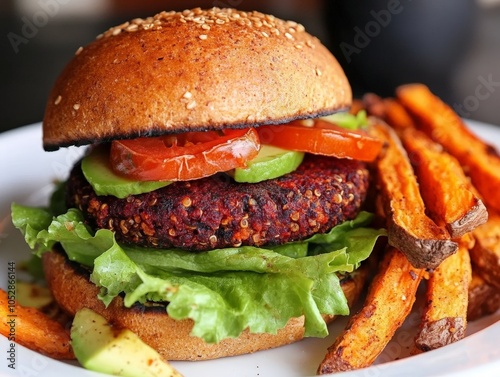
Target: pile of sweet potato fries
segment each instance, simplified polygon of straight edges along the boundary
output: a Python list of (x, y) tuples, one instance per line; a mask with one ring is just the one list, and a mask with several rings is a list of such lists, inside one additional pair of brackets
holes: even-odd
[[(368, 113), (371, 124), (369, 133), (384, 141), (385, 148), (373, 166), (376, 188), (376, 215), (384, 222), (388, 232), (387, 246), (381, 254), (361, 310), (351, 317), (345, 329), (335, 340), (318, 369), (318, 375), (367, 367), (379, 356), (412, 309), (420, 285), (425, 281), (425, 306), (418, 334), (415, 340), (415, 352), (425, 352), (462, 339), (465, 335), (467, 322), (496, 311), (500, 308), (500, 158), (496, 150), (474, 135), (455, 112), (420, 83), (398, 87), (395, 98), (382, 98), (370, 93), (355, 102), (351, 111), (355, 113), (362, 109)], [(69, 336), (69, 317), (56, 318), (37, 309), (16, 304), (17, 326), (16, 341), (47, 356), (59, 359), (74, 359)], [(0, 316), (7, 317), (7, 295), (3, 290), (0, 294)], [(0, 328), (0, 333), (8, 337), (9, 328), (4, 322)]]
[(421, 281), (426, 280), (425, 306), (413, 353), (429, 351), (462, 339), (465, 335), (467, 322), (496, 311), (500, 306), (500, 159), (495, 149), (474, 135), (459, 116), (421, 83), (397, 87), (396, 98), (381, 98), (374, 94), (367, 94), (353, 106), (352, 113), (364, 109), (371, 117), (371, 134), (385, 141), (385, 148), (374, 165), (377, 193), (376, 212), (385, 222), (388, 232), (388, 245), (382, 256), (361, 310), (352, 317), (344, 330), (329, 349), (318, 369), (318, 375), (367, 367), (371, 365), (382, 352), (411, 311)]

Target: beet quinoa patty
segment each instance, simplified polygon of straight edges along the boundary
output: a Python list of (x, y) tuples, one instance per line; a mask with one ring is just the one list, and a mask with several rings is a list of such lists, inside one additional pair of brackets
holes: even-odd
[(250, 184), (235, 183), (231, 178), (224, 174), (187, 182), (177, 182), (152, 192), (119, 199), (112, 196), (98, 196), (84, 177), (79, 164), (74, 168), (68, 182), (67, 206), (80, 208), (91, 227), (110, 229), (114, 231), (119, 242), (158, 248), (179, 248), (196, 251), (245, 245), (259, 246), (280, 244), (303, 239), (319, 232), (324, 232), (339, 224), (356, 216), (365, 197), (368, 185), (368, 172), (363, 162), (327, 157), (308, 155), (296, 171), (276, 179)]

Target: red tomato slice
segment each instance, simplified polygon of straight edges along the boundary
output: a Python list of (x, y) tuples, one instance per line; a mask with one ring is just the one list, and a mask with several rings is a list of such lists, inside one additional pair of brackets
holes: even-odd
[(260, 149), (259, 137), (255, 129), (225, 130), (222, 134), (216, 131), (200, 132), (193, 132), (155, 137), (112, 141), (110, 159), (114, 171), (119, 174), (136, 180), (147, 181), (165, 181), (192, 180), (212, 175), (218, 172), (226, 171), (239, 167), (245, 167), (247, 161), (255, 157)]
[(302, 121), (297, 121), (281, 126), (262, 126), (257, 129), (262, 144), (268, 144), (280, 147), (286, 149), (341, 158), (347, 158), (365, 161), (373, 161), (379, 153), (382, 147), (382, 141), (371, 137), (360, 131), (347, 130), (327, 121), (320, 119), (313, 119), (310, 126), (306, 126)]

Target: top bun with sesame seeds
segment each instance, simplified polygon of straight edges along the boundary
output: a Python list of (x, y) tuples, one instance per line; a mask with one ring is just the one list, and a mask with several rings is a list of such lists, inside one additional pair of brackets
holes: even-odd
[(108, 30), (87, 46), (79, 48), (56, 82), (48, 98), (43, 125), (43, 142), (45, 150), (54, 150), (64, 146), (88, 144), (119, 138), (160, 135), (164, 133), (285, 123), (294, 120), (326, 115), (349, 107), (351, 103), (351, 88), (343, 71), (334, 57), (316, 38), (307, 33), (302, 25), (260, 13), (215, 8), (208, 10), (195, 9), (182, 12), (163, 12), (146, 19), (136, 19)]

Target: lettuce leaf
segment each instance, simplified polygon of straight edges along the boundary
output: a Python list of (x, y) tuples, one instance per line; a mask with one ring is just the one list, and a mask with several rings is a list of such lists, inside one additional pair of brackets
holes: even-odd
[(323, 337), (329, 333), (321, 315), (345, 315), (349, 312), (346, 299), (341, 288), (337, 273), (350, 272), (369, 256), (378, 237), (385, 234), (385, 230), (377, 230), (366, 227), (373, 216), (362, 211), (357, 218), (336, 227), (326, 234), (314, 236), (307, 240), (269, 249), (245, 246), (194, 253), (173, 249), (153, 250), (141, 247), (124, 246), (117, 243), (112, 232), (108, 230), (99, 230), (94, 233), (85, 225), (82, 213), (74, 208), (58, 216), (53, 216), (49, 210), (12, 204), (12, 217), (14, 225), (23, 233), (27, 243), (38, 255), (51, 250), (55, 243), (60, 243), (70, 259), (93, 268), (91, 279), (101, 290), (99, 297), (107, 306), (118, 294), (124, 294), (124, 304), (129, 307), (135, 303), (149, 301), (168, 302), (167, 311), (172, 318), (180, 320), (190, 318), (195, 322), (191, 335), (203, 338), (207, 342), (215, 343), (227, 337), (237, 337), (247, 328), (252, 332), (276, 333), (291, 318), (305, 315), (305, 335)]

